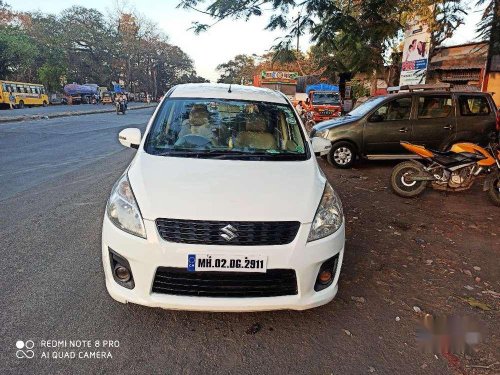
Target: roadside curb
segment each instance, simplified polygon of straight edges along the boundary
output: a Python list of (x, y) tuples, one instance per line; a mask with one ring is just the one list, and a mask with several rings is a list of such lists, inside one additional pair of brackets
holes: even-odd
[[(17, 122), (28, 120), (38, 120), (55, 118), (88, 115), (92, 114), (107, 113), (111, 113), (117, 111), (114, 107), (111, 109), (105, 109), (85, 111), (69, 112), (59, 112), (48, 114), (43, 114), (27, 115), (7, 117), (0, 117), (0, 123), (4, 123)], [(140, 109), (153, 108), (157, 106), (157, 104), (152, 105), (145, 105), (130, 107), (127, 110), (127, 111)]]

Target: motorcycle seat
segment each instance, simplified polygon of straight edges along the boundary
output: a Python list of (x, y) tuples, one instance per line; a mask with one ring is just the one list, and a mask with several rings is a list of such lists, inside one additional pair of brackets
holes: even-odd
[(464, 152), (462, 153), (457, 153), (449, 151), (442, 152), (433, 150), (432, 152), (436, 155), (434, 159), (440, 164), (446, 167), (452, 167), (463, 163), (469, 161), (476, 161), (481, 160), (485, 158), (484, 156), (473, 153)]

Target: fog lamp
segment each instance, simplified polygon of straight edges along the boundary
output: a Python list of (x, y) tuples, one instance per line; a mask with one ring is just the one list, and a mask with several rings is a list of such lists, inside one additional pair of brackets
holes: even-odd
[(323, 270), (318, 276), (318, 281), (323, 284), (326, 284), (330, 282), (332, 278), (332, 272), (329, 270)]
[(125, 267), (121, 265), (117, 265), (114, 271), (116, 276), (119, 280), (123, 282), (127, 282), (130, 280), (131, 276), (130, 271)]

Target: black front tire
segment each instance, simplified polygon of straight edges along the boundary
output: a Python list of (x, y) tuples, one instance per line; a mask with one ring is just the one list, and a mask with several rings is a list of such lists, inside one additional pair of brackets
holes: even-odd
[(25, 105), (24, 106), (24, 101), (20, 100), (22, 101), (19, 101), (18, 107), (21, 109), (23, 109)]
[(343, 141), (333, 144), (332, 148), (327, 156), (327, 160), (329, 164), (333, 166), (338, 168), (345, 169), (351, 168), (356, 158), (356, 153), (354, 145), (348, 142)]
[(402, 197), (409, 198), (413, 198), (421, 195), (426, 188), (427, 184), (427, 181), (408, 181), (406, 178), (407, 176), (412, 175), (421, 174), (423, 170), (418, 164), (410, 161), (405, 161), (395, 166), (391, 174), (391, 187), (394, 193)]
[(488, 183), (488, 195), (493, 204), (497, 206), (500, 206), (500, 175), (499, 175), (494, 178), (490, 179)]

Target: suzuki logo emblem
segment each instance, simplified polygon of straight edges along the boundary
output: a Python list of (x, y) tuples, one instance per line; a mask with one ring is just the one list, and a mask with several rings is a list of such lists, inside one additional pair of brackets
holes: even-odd
[(232, 226), (233, 225), (228, 224), (219, 231), (223, 232), (220, 236), (229, 242), (230, 241), (239, 236), (237, 234), (237, 229)]

